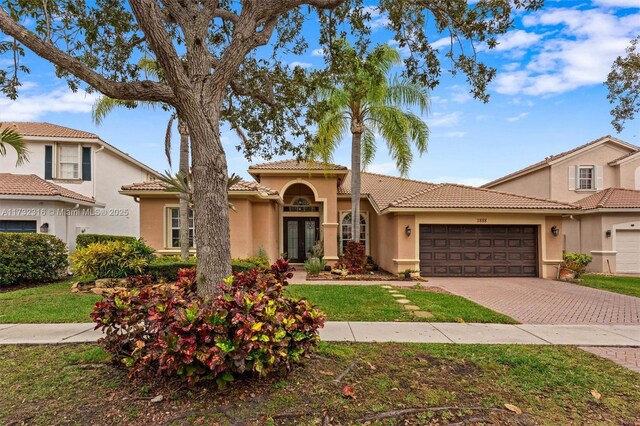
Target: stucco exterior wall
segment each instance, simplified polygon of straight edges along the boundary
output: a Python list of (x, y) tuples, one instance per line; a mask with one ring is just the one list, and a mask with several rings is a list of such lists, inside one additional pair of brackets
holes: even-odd
[[(418, 232), (420, 224), (478, 224), (479, 219), (483, 220), (482, 224), (491, 225), (507, 225), (511, 224), (526, 225), (537, 225), (539, 230), (538, 241), (538, 269), (540, 277), (550, 279), (556, 278), (556, 266), (561, 262), (563, 241), (562, 234), (562, 217), (553, 215), (546, 216), (542, 214), (528, 213), (521, 214), (516, 213), (466, 212), (436, 212), (416, 214), (414, 222), (411, 226), (413, 230), (412, 237), (403, 242), (401, 238), (398, 255), (411, 256), (416, 260), (414, 266), (406, 266), (415, 269), (419, 269), (419, 241)], [(556, 225), (559, 229), (559, 236), (553, 236), (550, 229)], [(404, 231), (403, 223), (398, 223), (398, 235), (401, 227)]]
[(573, 202), (586, 197), (598, 191), (595, 190), (569, 190), (569, 167), (582, 165), (589, 166), (603, 166), (603, 185), (602, 189), (617, 186), (619, 181), (617, 168), (608, 165), (608, 162), (615, 160), (630, 151), (611, 144), (603, 144), (582, 153), (572, 156), (551, 166), (551, 184), (550, 199), (567, 202)]
[[(98, 204), (103, 204), (98, 215), (85, 214), (76, 216), (70, 216), (68, 220), (69, 227), (65, 241), (72, 251), (75, 247), (75, 236), (80, 233), (89, 233), (140, 236), (140, 215), (139, 206), (132, 197), (124, 196), (118, 192), (123, 185), (149, 180), (150, 176), (147, 171), (111, 152), (105, 149), (97, 152), (98, 144), (86, 142), (79, 142), (82, 147), (91, 147), (92, 153), (92, 175), (90, 181), (53, 179), (51, 182), (83, 195), (95, 198)], [(9, 150), (6, 157), (0, 157), (0, 172), (19, 174), (33, 174), (44, 179), (45, 165), (44, 155), (45, 145), (54, 145), (60, 142), (55, 140), (43, 141), (25, 141), (29, 152), (29, 162), (17, 167), (15, 163), (15, 151)]]
[(550, 198), (550, 168), (548, 167), (530, 173), (514, 179), (491, 187), (494, 190), (519, 194), (546, 199)]
[(619, 165), (619, 181), (616, 186), (623, 188), (631, 189), (640, 190), (640, 158), (634, 160), (630, 160)]

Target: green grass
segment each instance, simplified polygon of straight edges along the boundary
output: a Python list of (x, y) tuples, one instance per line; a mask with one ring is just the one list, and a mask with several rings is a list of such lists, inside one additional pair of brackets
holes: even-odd
[(513, 319), (486, 308), (459, 296), (407, 289), (396, 289), (421, 310), (431, 312), (435, 317), (428, 319), (416, 318), (392, 297), (388, 290), (376, 285), (292, 285), (287, 288), (293, 294), (300, 297), (304, 297), (317, 304), (320, 309), (326, 313), (328, 321), (417, 321), (501, 323), (510, 324), (517, 323)]
[(582, 281), (578, 284), (590, 287), (627, 295), (638, 297), (640, 297), (640, 277), (607, 276), (597, 275), (584, 275), (580, 277)]
[(24, 289), (4, 293), (0, 293), (0, 323), (54, 323), (77, 322), (91, 322), (89, 316), (94, 304), (103, 298), (92, 294), (74, 294), (69, 291), (74, 280), (68, 280), (60, 282)]
[[(65, 424), (157, 424), (178, 425), (187, 424), (254, 425), (287, 424), (323, 424), (323, 419), (330, 418), (329, 424), (350, 425), (368, 415), (402, 409), (423, 409), (423, 412), (373, 423), (377, 425), (408, 424), (532, 424), (549, 425), (570, 424), (591, 425), (632, 424), (640, 418), (640, 375), (573, 347), (517, 345), (375, 344), (339, 344), (321, 343), (313, 355), (291, 373), (260, 379), (245, 377), (236, 381), (223, 391), (218, 391), (208, 382), (189, 387), (175, 383), (142, 381), (134, 383), (127, 380), (125, 372), (108, 363), (109, 356), (95, 344), (73, 345), (0, 346), (0, 424), (25, 424), (42, 425)], [(356, 399), (344, 399), (340, 391), (347, 384), (353, 387)], [(506, 402), (519, 407), (524, 413), (518, 416), (503, 409)], [(149, 399), (161, 393), (165, 399), (159, 403), (150, 403)], [(592, 396), (592, 388), (603, 396), (598, 400)], [(453, 407), (439, 412), (428, 407)]]

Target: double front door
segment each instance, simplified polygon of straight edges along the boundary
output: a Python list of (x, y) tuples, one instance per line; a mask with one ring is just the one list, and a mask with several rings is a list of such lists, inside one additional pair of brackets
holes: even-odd
[(295, 263), (303, 263), (311, 254), (312, 247), (319, 241), (319, 218), (315, 217), (284, 217), (284, 250), (290, 262)]

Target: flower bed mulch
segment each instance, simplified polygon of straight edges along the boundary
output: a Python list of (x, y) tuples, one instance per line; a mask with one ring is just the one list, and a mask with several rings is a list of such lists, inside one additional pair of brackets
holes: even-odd
[[(349, 274), (345, 276), (341, 275), (333, 274), (330, 272), (321, 272), (318, 274), (307, 274), (306, 280), (311, 281), (333, 280), (340, 281), (393, 281), (406, 280), (402, 277), (383, 270), (379, 270), (377, 271), (367, 271), (361, 274)], [(407, 281), (413, 281), (424, 282), (429, 281), (421, 277), (414, 277)]]

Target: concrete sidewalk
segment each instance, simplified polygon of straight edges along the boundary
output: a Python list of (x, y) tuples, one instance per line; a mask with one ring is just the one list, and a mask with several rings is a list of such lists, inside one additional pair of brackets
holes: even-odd
[[(323, 341), (369, 342), (453, 343), (458, 344), (525, 344), (595, 346), (602, 347), (640, 347), (640, 325), (537, 325), (527, 324), (515, 325), (464, 323), (370, 322), (327, 322), (320, 334)], [(101, 332), (93, 330), (95, 324), (89, 323), (81, 324), (0, 324), (0, 344), (50, 344), (88, 342), (94, 342), (102, 336)]]

